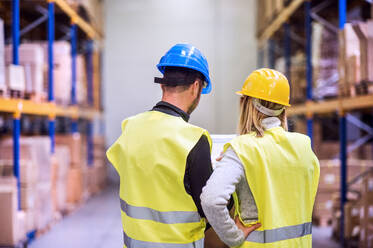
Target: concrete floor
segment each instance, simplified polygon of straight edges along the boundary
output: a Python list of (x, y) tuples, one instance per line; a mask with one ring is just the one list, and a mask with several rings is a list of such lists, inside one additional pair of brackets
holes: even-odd
[(120, 205), (117, 190), (117, 188), (111, 187), (100, 194), (88, 200), (87, 203), (55, 225), (50, 231), (38, 238), (29, 245), (30, 248), (100, 248), (104, 247), (109, 248), (123, 248), (122, 229), (120, 214)]
[[(117, 187), (110, 187), (102, 193), (92, 198), (78, 210), (65, 218), (53, 227), (50, 232), (43, 235), (31, 243), (30, 248), (89, 248), (119, 248), (123, 247), (121, 222), (120, 217), (120, 208), (117, 190)], [(313, 247), (318, 248), (335, 248), (340, 247), (336, 243), (330, 240), (331, 228), (313, 228)]]

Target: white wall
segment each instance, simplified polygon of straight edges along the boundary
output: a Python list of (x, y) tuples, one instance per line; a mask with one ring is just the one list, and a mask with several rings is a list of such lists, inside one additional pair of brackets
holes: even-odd
[(254, 69), (256, 64), (255, 17), (256, 9), (254, 0), (117, 0), (105, 0), (105, 39), (103, 69), (105, 121), (107, 140), (108, 146), (120, 135), (120, 124), (122, 120), (134, 114), (148, 110), (160, 99), (161, 93), (159, 86), (153, 83), (153, 76), (161, 76), (155, 66), (163, 54), (174, 44), (180, 42), (189, 42), (198, 47), (208, 59), (213, 87), (211, 95), (203, 95), (199, 107), (192, 115), (191, 122), (207, 129), (212, 133), (231, 133), (235, 132), (238, 115), (238, 103), (239, 97), (233, 93), (239, 89), (247, 75)]

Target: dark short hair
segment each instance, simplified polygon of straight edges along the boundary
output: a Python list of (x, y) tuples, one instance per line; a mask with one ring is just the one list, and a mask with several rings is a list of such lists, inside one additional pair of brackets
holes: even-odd
[(163, 78), (155, 78), (155, 82), (158, 83), (163, 84), (167, 86), (185, 86), (193, 84), (196, 80), (204, 81), (205, 80), (203, 74), (198, 71), (192, 69), (181, 67), (165, 67), (164, 73), (163, 74)]

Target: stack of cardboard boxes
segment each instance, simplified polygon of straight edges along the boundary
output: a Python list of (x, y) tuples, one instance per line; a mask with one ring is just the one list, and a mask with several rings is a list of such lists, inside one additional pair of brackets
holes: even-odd
[(341, 76), (339, 82), (340, 94), (344, 96), (350, 96), (372, 94), (373, 92), (373, 71), (369, 68), (373, 68), (373, 20), (365, 22), (358, 22), (353, 24), (347, 23), (343, 31), (340, 35), (340, 47), (339, 52), (340, 56), (339, 63), (339, 72)]
[(85, 157), (84, 147), (85, 147), (82, 137), (79, 133), (75, 133), (71, 135), (57, 135), (55, 140), (58, 147), (62, 145), (68, 148), (70, 156), (70, 164), (67, 173), (66, 181), (67, 185), (67, 203), (69, 204), (68, 208), (73, 208), (83, 200), (83, 174), (86, 169), (86, 163), (84, 159)]
[(10, 137), (0, 140), (0, 199), (4, 198), (4, 205), (2, 200), (0, 206), (0, 223), (5, 223), (7, 231), (0, 234), (0, 245), (13, 245), (26, 235), (23, 234), (36, 230), (39, 234), (49, 230), (50, 226), (64, 214), (72, 210), (92, 193), (97, 193), (103, 189), (105, 185), (106, 172), (104, 152), (104, 139), (100, 137), (94, 139), (94, 154), (95, 164), (87, 169), (85, 137), (77, 133), (70, 135), (56, 135), (55, 154), (51, 155), (51, 149), (50, 137), (44, 136), (20, 137), (20, 144), (20, 204), (21, 212), (17, 210), (17, 187), (14, 176), (13, 159), (13, 141)]
[(70, 152), (68, 147), (64, 145), (55, 145), (55, 153), (52, 159), (52, 198), (53, 202), (54, 210), (57, 215), (66, 213), (67, 209), (67, 176), (70, 165)]
[(0, 246), (11, 247), (15, 246), (26, 239), (26, 219), (24, 211), (18, 211), (17, 190), (16, 179), (13, 177), (0, 177), (0, 224)]
[(106, 162), (105, 150), (104, 137), (100, 136), (95, 136), (94, 138), (94, 142), (93, 157), (94, 161), (93, 165), (88, 167), (88, 171), (89, 171), (88, 175), (89, 181), (89, 190), (91, 194), (95, 194), (99, 192), (105, 187), (106, 181), (106, 173), (105, 160)]
[[(316, 197), (313, 215), (315, 223), (323, 226), (330, 225), (332, 221), (335, 216), (335, 212), (333, 208), (336, 204), (338, 207), (338, 201), (340, 193), (340, 164), (339, 160), (320, 160), (320, 179), (318, 191)], [(347, 171), (348, 179), (347, 181), (350, 182), (355, 178), (365, 172), (373, 168), (373, 160), (363, 160), (349, 159)], [(349, 190), (357, 192), (360, 192), (362, 187), (361, 181), (360, 181), (350, 186)], [(356, 200), (353, 196), (351, 200)]]
[(360, 247), (364, 248), (373, 247), (373, 172), (370, 172), (363, 180), (362, 195), (361, 200), (360, 221)]

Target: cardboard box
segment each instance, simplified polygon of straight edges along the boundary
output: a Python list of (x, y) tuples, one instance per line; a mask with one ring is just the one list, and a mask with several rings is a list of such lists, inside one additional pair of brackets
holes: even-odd
[(350, 239), (354, 237), (358, 234), (355, 230), (359, 228), (360, 222), (360, 204), (356, 202), (347, 202), (345, 205), (345, 222), (344, 220), (345, 228), (345, 238)]
[(58, 180), (56, 184), (56, 188), (55, 195), (56, 193), (55, 199), (58, 212), (59, 211), (65, 211), (67, 208), (67, 181), (65, 180)]
[(66, 180), (69, 167), (70, 167), (71, 162), (70, 155), (70, 151), (68, 146), (64, 145), (56, 145), (55, 148), (55, 158), (58, 162), (58, 179), (56, 180)]
[(70, 165), (70, 151), (67, 145), (57, 145), (55, 148), (55, 156), (54, 154), (56, 164), (55, 167), (56, 171), (53, 173), (57, 174), (55, 175), (52, 183), (53, 187), (52, 191), (53, 199), (55, 210), (60, 211), (65, 211), (67, 207), (67, 180), (68, 172)]
[[(340, 164), (339, 160), (320, 160), (320, 173), (319, 190), (326, 190), (339, 191), (340, 185)], [(347, 170), (348, 182), (352, 181), (356, 177), (373, 167), (373, 161), (369, 160), (348, 159), (347, 164), (348, 165)], [(360, 190), (361, 186), (361, 181), (358, 181), (349, 188), (356, 190)]]
[[(51, 171), (50, 138), (47, 136), (33, 136), (31, 137), (20, 137), (20, 156), (22, 160), (29, 161), (33, 164), (35, 170), (27, 168), (26, 172), (32, 174), (27, 174), (23, 173), (28, 179), (24, 178), (25, 181), (30, 180), (34, 177), (37, 177), (38, 182), (51, 182)], [(11, 160), (12, 162), (13, 150), (13, 142), (12, 138), (7, 138), (0, 141), (0, 156), (2, 159)]]
[(80, 202), (81, 202), (83, 194), (83, 188), (82, 173), (82, 169), (80, 168), (70, 168), (68, 172), (67, 183), (67, 202), (72, 204), (76, 204)]
[(81, 135), (79, 133), (75, 133), (71, 135), (56, 135), (55, 137), (56, 145), (64, 145), (68, 147), (70, 154), (70, 160), (72, 165), (78, 167), (82, 166), (82, 158), (83, 160), (82, 154), (83, 144)]
[(20, 240), (23, 235), (22, 227), (19, 219), (23, 219), (17, 215), (17, 192), (16, 181), (14, 177), (9, 178), (0, 178), (0, 224), (0, 246), (12, 246), (17, 244)]
[[(20, 160), (20, 182), (22, 186), (32, 185), (36, 183), (38, 174), (38, 170), (37, 168), (32, 161), (28, 160)], [(0, 176), (11, 176), (14, 174), (13, 165), (13, 161), (11, 160), (4, 160), (0, 159)]]

